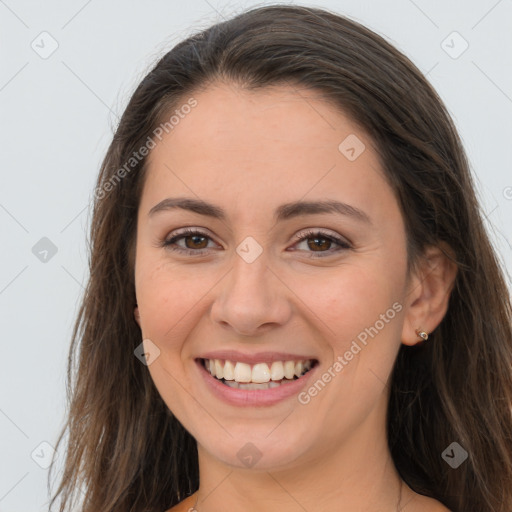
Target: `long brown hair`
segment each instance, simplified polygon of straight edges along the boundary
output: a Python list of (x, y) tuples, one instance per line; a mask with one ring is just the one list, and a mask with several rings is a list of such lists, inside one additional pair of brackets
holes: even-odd
[[(403, 214), (408, 242), (409, 268), (413, 267), (427, 245), (448, 245), (458, 268), (446, 316), (422, 348), (401, 346), (393, 372), (387, 422), (389, 446), (398, 472), (414, 491), (437, 499), (455, 512), (511, 512), (512, 506), (512, 338), (510, 297), (499, 262), (485, 230), (467, 158), (447, 109), (420, 71), (386, 40), (356, 22), (323, 9), (294, 6), (274, 5), (249, 10), (187, 38), (162, 57), (138, 86), (122, 116), (101, 167), (94, 201), (90, 240), (90, 276), (75, 325), (68, 363), (69, 416), (56, 444), (68, 433), (64, 473), (49, 508), (61, 496), (60, 511), (70, 510), (74, 498), (83, 498), (82, 512), (164, 511), (197, 490), (199, 478), (196, 442), (166, 407), (145, 367), (133, 354), (142, 339), (132, 313), (135, 304), (134, 273), (134, 246), (137, 213), (147, 158), (130, 160), (157, 132), (159, 124), (196, 92), (216, 82), (237, 83), (251, 91), (282, 83), (316, 91), (362, 126), (372, 138)], [(468, 452), (467, 461), (452, 470), (441, 454), (454, 441)]]

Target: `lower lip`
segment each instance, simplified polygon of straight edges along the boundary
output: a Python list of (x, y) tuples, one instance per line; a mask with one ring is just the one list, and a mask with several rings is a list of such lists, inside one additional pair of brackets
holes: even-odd
[(202, 360), (195, 360), (201, 375), (208, 387), (217, 397), (230, 404), (238, 406), (268, 406), (279, 402), (299, 393), (302, 388), (304, 388), (310, 379), (312, 373), (316, 371), (318, 363), (305, 374), (299, 378), (290, 382), (282, 384), (278, 387), (266, 389), (254, 390), (247, 390), (232, 388), (212, 376), (206, 369), (203, 364)]

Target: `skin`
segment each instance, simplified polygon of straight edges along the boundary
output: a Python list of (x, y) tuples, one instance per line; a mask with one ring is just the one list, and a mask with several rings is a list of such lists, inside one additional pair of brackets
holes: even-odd
[[(202, 512), (232, 510), (282, 512), (340, 510), (378, 512), (397, 510), (401, 482), (386, 445), (385, 420), (389, 389), (387, 383), (401, 343), (412, 345), (420, 341), (414, 329), (430, 332), (443, 320), (456, 270), (437, 248), (430, 248), (416, 275), (406, 276), (406, 235), (398, 203), (384, 176), (371, 140), (353, 121), (332, 108), (315, 92), (282, 86), (251, 93), (231, 84), (219, 83), (193, 96), (199, 104), (153, 148), (138, 213), (135, 270), (137, 305), (135, 314), (143, 339), (150, 339), (161, 351), (148, 370), (167, 406), (198, 442), (200, 489), (171, 510), (177, 512), (193, 509)], [(299, 354), (314, 354), (320, 363), (317, 378), (348, 350), (358, 334), (374, 324), (396, 302), (403, 307), (308, 404), (300, 404), (295, 396), (267, 407), (237, 407), (217, 399), (198, 376), (194, 358), (213, 348), (253, 352), (278, 350)], [(290, 201), (336, 199), (366, 212), (371, 224), (337, 213), (307, 215), (275, 223), (272, 216), (276, 207)], [(226, 209), (225, 222), (183, 210), (168, 210), (149, 216), (150, 209), (167, 197), (197, 197)], [(439, 502), (415, 493), (403, 482), (400, 511), (447, 511)], [(176, 242), (179, 247), (208, 252), (199, 256), (180, 254), (158, 244), (188, 225), (206, 232), (206, 240), (189, 237)], [(349, 241), (352, 247), (336, 252), (337, 245), (323, 242), (316, 248), (313, 237), (298, 243), (292, 236), (315, 227)], [(355, 134), (367, 148), (352, 162), (337, 147), (349, 134)], [(250, 264), (235, 252), (238, 245), (251, 235), (264, 251)], [(252, 468), (244, 467), (236, 453), (250, 441), (263, 455)]]

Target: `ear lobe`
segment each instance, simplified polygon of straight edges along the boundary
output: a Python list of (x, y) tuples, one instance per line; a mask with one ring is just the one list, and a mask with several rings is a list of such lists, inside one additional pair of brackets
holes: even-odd
[(136, 321), (140, 328), (140, 316), (138, 308), (138, 306), (135, 306), (134, 311), (134, 317)]
[(425, 251), (418, 268), (410, 283), (406, 298), (405, 313), (402, 334), (402, 342), (407, 345), (414, 345), (423, 341), (416, 332), (417, 329), (430, 333), (440, 324), (448, 309), (450, 295), (454, 285), (457, 272), (457, 267), (453, 252), (446, 244), (442, 243), (437, 246), (431, 246)]

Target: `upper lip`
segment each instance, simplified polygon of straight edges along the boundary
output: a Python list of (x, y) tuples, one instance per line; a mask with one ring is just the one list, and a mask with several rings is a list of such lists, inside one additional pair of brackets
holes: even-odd
[(214, 359), (235, 361), (253, 365), (262, 362), (285, 361), (294, 360), (292, 361), (307, 360), (318, 360), (315, 357), (307, 355), (300, 355), (282, 352), (269, 351), (256, 353), (245, 353), (234, 350), (222, 350), (218, 351), (213, 351), (203, 354), (198, 358), (207, 359)]

